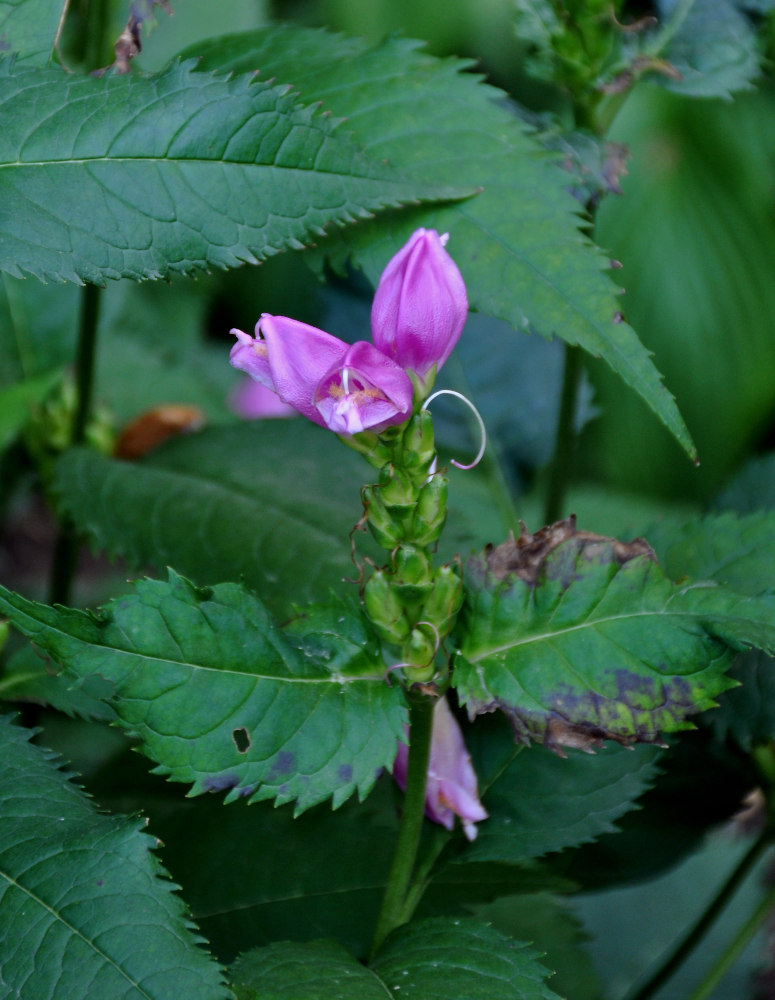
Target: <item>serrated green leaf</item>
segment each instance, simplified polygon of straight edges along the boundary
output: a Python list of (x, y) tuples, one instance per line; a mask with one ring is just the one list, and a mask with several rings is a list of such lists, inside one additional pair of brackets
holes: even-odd
[[(733, 93), (751, 88), (760, 73), (763, 47), (757, 37), (755, 28), (745, 11), (751, 5), (730, 0), (697, 0), (688, 6), (675, 0), (661, 0), (657, 6), (670, 39), (659, 54), (680, 74), (679, 78), (655, 73), (649, 79), (677, 92), (697, 97), (718, 97), (730, 99)], [(681, 9), (682, 20), (673, 34), (670, 18)]]
[(434, 918), (402, 926), (390, 936), (372, 964), (373, 969), (390, 989), (390, 996), (400, 996), (402, 1000), (447, 1000), (452, 996), (464, 997), (468, 1000), (558, 1000), (544, 981), (551, 973), (535, 960), (536, 953), (523, 943), (513, 941), (487, 926), (474, 921)]
[(741, 517), (733, 513), (712, 515), (683, 524), (676, 524), (669, 521), (657, 523), (648, 533), (648, 538), (658, 555), (667, 575), (676, 581), (686, 578), (711, 579), (741, 594), (757, 596), (775, 588), (775, 512), (761, 512)]
[(507, 897), (477, 909), (477, 919), (485, 921), (507, 936), (519, 940), (528, 940), (543, 953), (541, 963), (554, 970), (551, 987), (561, 996), (573, 1000), (599, 1000), (605, 993), (598, 973), (585, 946), (588, 936), (583, 929), (580, 922), (566, 902), (548, 893), (538, 893), (530, 896)]
[(633, 807), (636, 799), (648, 789), (656, 777), (661, 750), (648, 746), (639, 746), (631, 751), (608, 745), (593, 757), (570, 751), (567, 758), (561, 758), (541, 747), (515, 748), (512, 736), (498, 720), (476, 720), (467, 737), (478, 777), (482, 800), (490, 819), (478, 825), (478, 838), (456, 859), (461, 863), (484, 861), (518, 862), (589, 842), (616, 829), (615, 822)]
[(70, 0), (0, 0), (0, 53), (9, 52), (16, 53), (18, 62), (22, 64), (42, 66), (51, 60), (57, 35)]
[(56, 70), (24, 71), (5, 61), (0, 67), (0, 112), (6, 125), (0, 139), (0, 268), (18, 277), (27, 272), (43, 279), (102, 282), (107, 278), (156, 278), (176, 272), (254, 262), (322, 234), (326, 225), (345, 224), (374, 210), (425, 197), (455, 197), (462, 189), (404, 180), (389, 166), (369, 158), (335, 124), (314, 109), (300, 107), (286, 87), (256, 82), (253, 77), (219, 78), (177, 63), (157, 77), (119, 76), (77, 78)]
[[(379, 646), (359, 612), (343, 604), (308, 614), (311, 639), (285, 638), (254, 595), (234, 583), (200, 591), (171, 572), (169, 582), (139, 581), (134, 594), (114, 600), (97, 616), (74, 610), (37, 604), (0, 588), (0, 609), (18, 628), (65, 666), (70, 674), (84, 679), (96, 674), (114, 685), (113, 705), (121, 725), (142, 741), (141, 750), (159, 764), (156, 771), (174, 780), (192, 784), (192, 793), (228, 791), (226, 801), (275, 799), (278, 804), (295, 800), (297, 813), (331, 797), (336, 807), (357, 791), (362, 799), (372, 787), (379, 769), (392, 764), (407, 715), (401, 688), (387, 685)], [(316, 643), (317, 655), (312, 657), (309, 643)]]
[(730, 685), (723, 673), (731, 658), (724, 644), (742, 642), (766, 646), (775, 639), (775, 625), (766, 623), (769, 607), (713, 587), (678, 587), (666, 578), (654, 559), (599, 536), (585, 539), (571, 533), (541, 560), (536, 557), (529, 574), (514, 561), (510, 570), (499, 571), (487, 556), (470, 562), (466, 576), (467, 594), (459, 625), (460, 657), (452, 674), (460, 697), (472, 714), (501, 707), (508, 715), (518, 739), (558, 746), (590, 747), (599, 739), (655, 741), (660, 733), (687, 728), (686, 716), (714, 705), (713, 698)]
[(397, 996), (411, 1000), (449, 1000), (453, 995), (475, 1000), (553, 1000), (557, 997), (543, 982), (550, 973), (536, 962), (534, 953), (524, 944), (513, 941), (484, 925), (472, 921), (433, 919), (404, 926), (392, 935), (370, 968), (364, 967), (339, 945), (329, 941), (315, 941), (305, 945), (288, 942), (279, 943), (244, 954), (231, 970), (238, 998), (270, 997), (274, 1000), (330, 1000), (335, 996), (344, 1000), (377, 1000)]
[(435, 59), (418, 50), (418, 43), (394, 38), (375, 48), (312, 30), (272, 28), (196, 47), (204, 67), (240, 71), (255, 70), (293, 85), (305, 100), (320, 100), (337, 115), (346, 116), (348, 129), (374, 158), (386, 157), (407, 175), (431, 182), (460, 183), (461, 179), (484, 190), (468, 203), (395, 213), (338, 234), (320, 250), (339, 267), (351, 254), (375, 284), (385, 264), (419, 224), (450, 233), (449, 250), (462, 272), (473, 308), (549, 337), (555, 335), (603, 359), (645, 400), (690, 455), (694, 451), (688, 431), (647, 352), (632, 329), (620, 320), (616, 290), (604, 272), (609, 262), (579, 233), (578, 205), (566, 190), (568, 176), (555, 166), (507, 104), (505, 95), (463, 71), (469, 63)]
[(164, 872), (149, 850), (157, 845), (153, 838), (141, 831), (141, 821), (99, 814), (83, 793), (51, 762), (52, 755), (29, 744), (30, 733), (12, 724), (9, 717), (0, 719), (0, 802), (0, 905), (4, 911), (0, 939), (0, 981), (8, 996), (71, 1000), (89, 995), (121, 1000), (178, 1000), (182, 995), (209, 1000), (229, 997), (218, 968), (199, 947), (181, 901), (172, 891), (173, 885), (158, 878)]

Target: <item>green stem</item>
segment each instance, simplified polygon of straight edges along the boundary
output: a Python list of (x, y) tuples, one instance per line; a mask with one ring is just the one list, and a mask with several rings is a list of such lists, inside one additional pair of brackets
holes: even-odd
[[(98, 321), (99, 317), (100, 290), (95, 284), (85, 284), (82, 293), (78, 340), (75, 362), (75, 373), (77, 398), (70, 439), (71, 446), (76, 446), (84, 443), (92, 405)], [(49, 595), (50, 603), (69, 603), (73, 577), (75, 573), (80, 543), (73, 524), (65, 518), (61, 523), (59, 533), (55, 543), (52, 561)]]
[(773, 839), (773, 830), (767, 827), (753, 843), (723, 884), (694, 925), (677, 946), (669, 957), (654, 974), (636, 991), (628, 995), (627, 1000), (648, 1000), (668, 981), (704, 938), (713, 924), (722, 912)]
[(370, 957), (374, 956), (390, 932), (404, 922), (405, 905), (413, 872), (423, 826), (425, 795), (431, 740), (434, 700), (423, 695), (410, 695), (410, 741), (403, 811), (395, 852), (372, 943)]
[(765, 921), (772, 913), (775, 902), (775, 886), (764, 895), (760, 903), (740, 930), (706, 975), (698, 987), (686, 1000), (707, 1000), (740, 956), (746, 947)]
[(555, 448), (550, 467), (544, 518), (544, 524), (550, 524), (562, 517), (566, 501), (570, 474), (570, 460), (575, 440), (574, 423), (582, 369), (580, 348), (566, 344), (564, 372)]

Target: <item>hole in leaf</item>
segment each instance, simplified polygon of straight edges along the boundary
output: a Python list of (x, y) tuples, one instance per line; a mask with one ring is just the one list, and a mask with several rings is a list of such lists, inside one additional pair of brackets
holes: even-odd
[(239, 754), (247, 753), (251, 746), (251, 740), (249, 732), (245, 727), (239, 727), (232, 731), (232, 738)]

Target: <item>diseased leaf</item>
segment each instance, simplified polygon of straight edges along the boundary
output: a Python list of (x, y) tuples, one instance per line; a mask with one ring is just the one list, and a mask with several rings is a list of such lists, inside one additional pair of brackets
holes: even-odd
[(7, 60), (0, 65), (0, 112), (6, 125), (0, 136), (0, 269), (18, 277), (28, 272), (42, 279), (103, 282), (105, 278), (154, 278), (198, 268), (229, 267), (258, 260), (321, 235), (326, 225), (347, 223), (380, 208), (426, 197), (453, 197), (467, 192), (441, 184), (405, 181), (389, 165), (369, 159), (333, 122), (314, 109), (300, 107), (286, 87), (258, 82), (251, 77), (217, 78), (177, 63), (157, 77), (122, 76), (74, 77), (54, 69), (24, 71)]
[(157, 772), (192, 785), (192, 793), (227, 791), (226, 801), (275, 799), (278, 804), (295, 800), (297, 813), (330, 797), (336, 807), (357, 791), (362, 799), (372, 787), (380, 767), (391, 766), (407, 716), (401, 688), (387, 685), (379, 645), (359, 612), (344, 604), (308, 611), (289, 638), (277, 628), (257, 598), (236, 583), (199, 591), (170, 570), (170, 582), (139, 581), (134, 594), (111, 601), (99, 615), (37, 604), (0, 588), (0, 611), (77, 678), (99, 676), (115, 686), (111, 703), (122, 726), (141, 741), (141, 750), (158, 764)]
[(376, 1000), (396, 996), (413, 1000), (447, 1000), (454, 995), (470, 1000), (556, 1000), (556, 995), (543, 983), (550, 973), (535, 961), (535, 954), (524, 944), (512, 941), (485, 925), (468, 920), (447, 920), (439, 918), (405, 925), (390, 937), (370, 968), (361, 965), (339, 945), (329, 941), (315, 941), (304, 945), (282, 942), (248, 952), (236, 962), (231, 971), (239, 1000), (270, 997), (274, 1000), (330, 1000), (335, 996), (344, 1000)]
[(0, 56), (4, 53), (15, 53), (19, 64), (42, 66), (50, 62), (54, 51), (55, 41), (70, 0), (0, 0)]
[(552, 162), (510, 107), (504, 94), (465, 72), (469, 63), (436, 59), (418, 50), (418, 43), (394, 38), (376, 47), (313, 30), (271, 28), (197, 46), (186, 54), (202, 56), (201, 67), (255, 72), (293, 85), (305, 100), (321, 100), (335, 115), (347, 117), (347, 128), (375, 159), (386, 158), (408, 176), (434, 183), (469, 183), (483, 191), (465, 203), (392, 213), (332, 236), (319, 250), (319, 264), (325, 256), (340, 268), (351, 255), (375, 285), (386, 263), (419, 225), (450, 233), (449, 249), (465, 279), (472, 307), (508, 322), (514, 327), (560, 338), (604, 359), (649, 405), (688, 453), (694, 454), (690, 436), (646, 349), (620, 315), (617, 293), (605, 272), (609, 262), (579, 231), (578, 204), (566, 190), (569, 176)]
[(500, 708), (507, 713), (519, 741), (535, 740), (553, 748), (568, 747), (590, 748), (606, 737), (623, 742), (658, 740), (659, 733), (689, 728), (686, 716), (714, 705), (713, 698), (732, 683), (723, 676), (731, 658), (725, 644), (771, 647), (775, 641), (775, 621), (772, 604), (739, 597), (716, 587), (680, 587), (667, 580), (644, 541), (625, 543), (577, 531), (572, 518), (532, 535), (525, 534), (471, 561), (466, 575), (467, 595), (459, 624), (459, 657), (452, 675), (460, 697), (472, 715)]
[(0, 718), (0, 802), (0, 905), (4, 914), (0, 929), (0, 980), (5, 996), (60, 999), (90, 996), (124, 1000), (178, 1000), (184, 996), (205, 1000), (225, 1000), (230, 994), (223, 984), (219, 968), (200, 948), (182, 904), (151, 852), (157, 842), (141, 830), (141, 820), (102, 815), (52, 762), (52, 755), (30, 744), (30, 733), (13, 724), (8, 716)]

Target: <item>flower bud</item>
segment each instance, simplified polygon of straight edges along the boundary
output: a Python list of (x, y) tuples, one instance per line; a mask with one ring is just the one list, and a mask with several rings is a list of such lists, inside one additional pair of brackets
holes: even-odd
[(377, 542), (383, 549), (392, 550), (403, 538), (402, 524), (394, 518), (384, 505), (379, 487), (371, 486), (364, 486), (361, 492), (362, 502), (370, 531)]
[(415, 481), (424, 482), (427, 478), (436, 453), (432, 415), (426, 409), (414, 416), (407, 425), (402, 440), (403, 450), (402, 465)]
[(416, 545), (428, 546), (437, 541), (441, 534), (446, 518), (448, 487), (448, 481), (446, 477), (441, 475), (434, 475), (423, 487), (420, 492), (413, 516), (411, 531), (411, 539)]
[(364, 587), (364, 602), (367, 614), (379, 636), (383, 640), (397, 645), (407, 639), (410, 633), (410, 627), (399, 599), (383, 570), (376, 570)]
[(463, 596), (463, 586), (458, 564), (453, 563), (441, 566), (436, 570), (433, 580), (433, 589), (423, 605), (422, 612), (423, 619), (432, 623), (437, 629), (441, 637), (447, 636), (454, 626), (456, 618), (462, 604)]
[(433, 574), (428, 556), (421, 549), (408, 545), (401, 545), (395, 555), (393, 575), (395, 588), (402, 602), (409, 605), (421, 602), (430, 594), (433, 586), (432, 579)]
[(403, 645), (401, 654), (405, 672), (408, 679), (415, 683), (424, 683), (430, 681), (436, 672), (434, 660), (438, 645), (438, 641), (432, 629), (424, 625), (419, 625), (412, 629), (411, 634), (408, 639)]
[(464, 282), (456, 265), (444, 248), (447, 237), (441, 236), (434, 230), (418, 229), (400, 251), (390, 260), (382, 274), (373, 302), (371, 316), (373, 343), (385, 354), (394, 360), (404, 369), (416, 374), (427, 392), (429, 383), (446, 360), (457, 342), (466, 320), (468, 305)]

